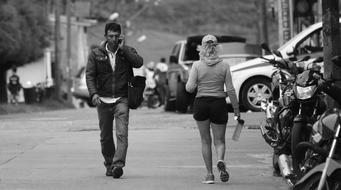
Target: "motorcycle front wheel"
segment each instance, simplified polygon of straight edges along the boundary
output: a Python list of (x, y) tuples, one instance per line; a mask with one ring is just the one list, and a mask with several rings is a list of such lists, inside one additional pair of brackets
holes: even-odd
[(272, 163), (274, 171), (277, 175), (280, 175), (280, 169), (278, 163), (278, 158), (279, 156), (277, 151), (277, 154), (275, 150), (274, 149), (272, 159)]
[(298, 123), (294, 123), (291, 133), (291, 146), (292, 158), (292, 162), (294, 174), (298, 176), (299, 178), (303, 175), (303, 171), (301, 169), (302, 165), (303, 166), (305, 159), (306, 151), (296, 151), (297, 147), (297, 145), (301, 142), (308, 141), (309, 135), (307, 130), (306, 129), (306, 123), (302, 122), (296, 122)]
[[(321, 177), (321, 173), (314, 175), (304, 182), (299, 185), (294, 187), (293, 190), (317, 190), (318, 188), (319, 182)], [(324, 185), (322, 189), (323, 190), (341, 190), (341, 182), (336, 181), (338, 180), (333, 180), (331, 181), (327, 180)]]
[[(298, 189), (303, 190), (317, 190), (321, 175), (320, 174), (316, 174), (318, 175), (315, 175), (310, 178), (304, 183), (299, 187), (295, 187), (294, 190)], [(323, 190), (327, 190), (326, 185), (326, 183), (323, 188)]]

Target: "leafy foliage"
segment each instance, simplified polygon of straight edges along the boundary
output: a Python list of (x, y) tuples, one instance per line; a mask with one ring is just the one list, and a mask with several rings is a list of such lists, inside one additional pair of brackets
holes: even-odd
[[(93, 6), (92, 13), (93, 17), (99, 17), (108, 18), (109, 15), (114, 12), (118, 12), (120, 16), (119, 20), (124, 21), (128, 19), (147, 4), (148, 4), (148, 8), (132, 21), (132, 26), (135, 30), (144, 29), (148, 29), (162, 31), (176, 34), (184, 36), (195, 34), (201, 34), (205, 33), (239, 35), (247, 38), (249, 42), (256, 42), (257, 34), (257, 26), (258, 20), (257, 9), (255, 3), (256, 0), (199, 0), (161, 0), (157, 7), (153, 4), (154, 0), (150, 0), (147, 2), (144, 0), (117, 0), (113, 1), (109, 0), (102, 0), (100, 1), (92, 1)], [(278, 27), (275, 20), (271, 18), (270, 13), (268, 13), (269, 30), (272, 31)], [(274, 39), (278, 36), (271, 36), (270, 39)]]
[(43, 55), (43, 48), (49, 45), (48, 37), (50, 33), (48, 22), (46, 17), (42, 16), (43, 11), (43, 7), (34, 0), (28, 0), (24, 1), (18, 0), (10, 0), (5, 3), (0, 5), (0, 67), (7, 69), (13, 64), (20, 65), (36, 59)]

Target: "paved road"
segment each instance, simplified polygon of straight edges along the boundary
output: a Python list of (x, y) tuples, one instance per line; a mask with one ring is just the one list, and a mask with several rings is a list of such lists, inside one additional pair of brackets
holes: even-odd
[[(281, 178), (272, 176), (271, 161), (271, 151), (259, 134), (259, 130), (251, 129), (244, 129), (239, 142), (235, 142), (231, 140), (233, 129), (234, 121), (230, 121), (227, 133), (228, 152), (227, 161), (231, 176), (229, 183), (222, 183), (218, 181), (213, 185), (205, 185), (200, 183), (205, 174), (205, 169), (202, 161), (199, 135), (191, 115), (187, 114), (165, 113), (161, 109), (149, 110), (145, 108), (131, 111), (128, 154), (127, 165), (124, 169), (124, 176), (120, 179), (114, 179), (104, 176), (103, 160), (100, 154), (99, 134), (95, 109), (84, 109), (57, 111), (29, 114), (1, 115), (0, 121), (0, 190), (6, 190), (23, 189), (27, 190), (78, 189), (111, 189), (128, 190), (137, 189), (141, 190), (208, 189), (262, 190), (289, 189)], [(249, 113), (241, 115), (246, 119), (246, 125), (252, 128), (260, 123), (263, 113)], [(215, 171), (218, 180), (218, 171)]]

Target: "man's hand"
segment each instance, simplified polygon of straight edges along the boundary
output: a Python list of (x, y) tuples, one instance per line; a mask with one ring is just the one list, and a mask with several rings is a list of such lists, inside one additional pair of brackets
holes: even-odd
[(124, 44), (125, 38), (124, 34), (123, 36), (122, 34), (119, 38), (119, 46), (118, 44), (119, 48), (122, 48)]
[(94, 94), (92, 97), (92, 104), (95, 106), (97, 106), (101, 104), (101, 101), (98, 94)]

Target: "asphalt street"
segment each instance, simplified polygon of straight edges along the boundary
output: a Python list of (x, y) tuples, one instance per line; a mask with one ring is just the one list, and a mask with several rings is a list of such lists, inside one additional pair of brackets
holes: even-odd
[(137, 189), (141, 190), (208, 189), (263, 190), (288, 189), (288, 185), (279, 177), (273, 177), (271, 165), (271, 148), (264, 142), (257, 127), (264, 118), (264, 113), (243, 113), (242, 117), (246, 120), (246, 126), (243, 130), (239, 141), (235, 142), (231, 139), (234, 128), (235, 121), (230, 121), (226, 135), (227, 143), (227, 153), (226, 158), (227, 166), (231, 176), (228, 183), (220, 183), (218, 172), (215, 167), (216, 183), (212, 185), (200, 184), (205, 176), (205, 169), (201, 154), (201, 147), (199, 135), (191, 114), (181, 114), (165, 112), (161, 109), (151, 109), (143, 108), (131, 111), (129, 130), (129, 144), (126, 167), (124, 169), (124, 175), (119, 180), (104, 176), (105, 170), (100, 150), (98, 123), (96, 110), (91, 108), (78, 109), (25, 114), (0, 115), (0, 190), (42, 190), (105, 189), (128, 190)]

